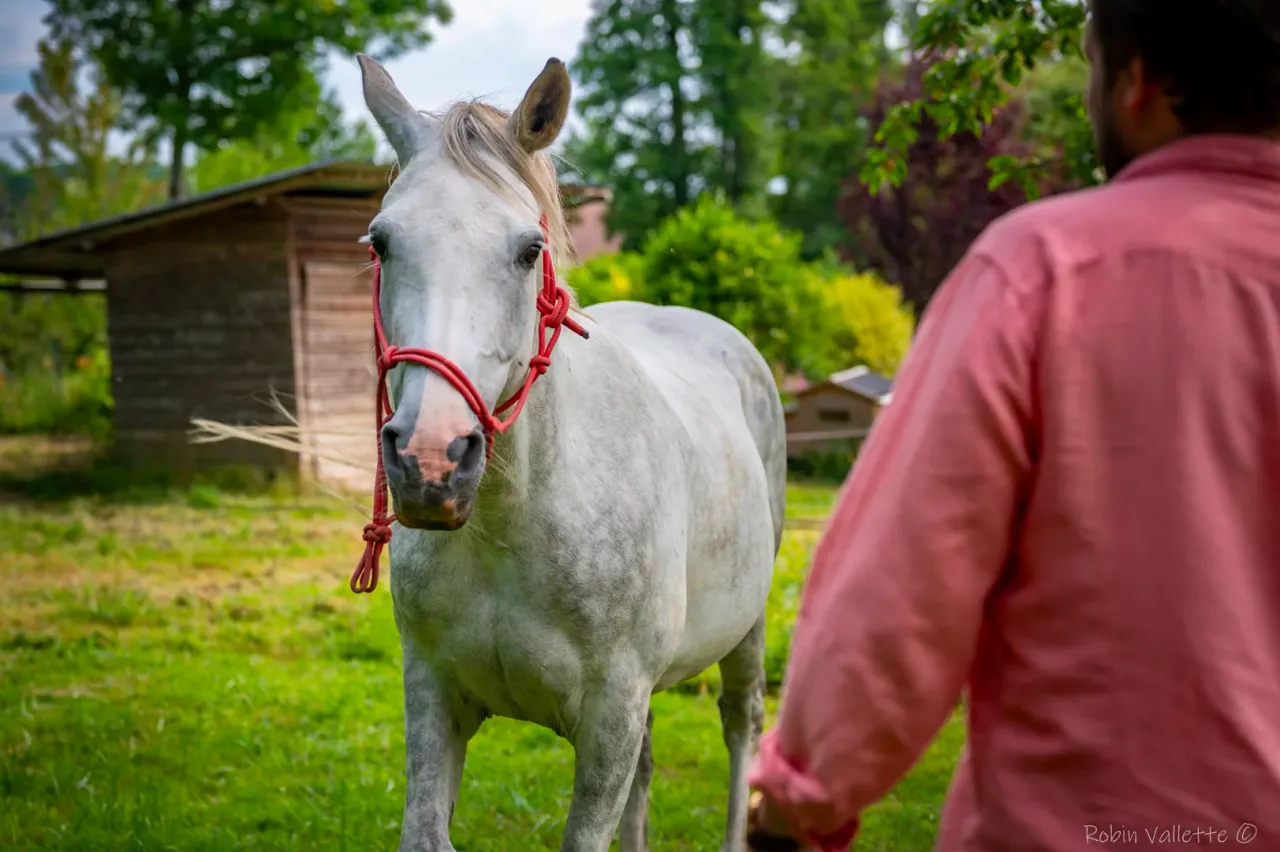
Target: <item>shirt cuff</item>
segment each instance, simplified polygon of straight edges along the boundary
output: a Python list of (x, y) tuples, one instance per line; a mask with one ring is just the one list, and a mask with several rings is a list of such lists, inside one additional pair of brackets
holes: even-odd
[(784, 757), (778, 749), (776, 731), (771, 731), (762, 737), (759, 753), (751, 767), (748, 780), (751, 788), (759, 790), (799, 834), (797, 838), (823, 852), (847, 852), (860, 827), (857, 814), (851, 819), (841, 818), (837, 807), (819, 780), (794, 762)]

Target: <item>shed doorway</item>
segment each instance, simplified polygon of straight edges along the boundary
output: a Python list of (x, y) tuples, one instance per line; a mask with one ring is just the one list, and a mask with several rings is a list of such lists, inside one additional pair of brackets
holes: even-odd
[[(315, 477), (333, 487), (368, 489), (376, 463), (375, 402), (376, 367), (373, 352), (371, 293), (371, 272), (358, 263), (306, 262), (302, 269), (303, 296), (302, 327), (304, 369), (300, 419), (319, 452), (313, 459)], [(351, 466), (333, 460), (334, 456), (352, 461)]]

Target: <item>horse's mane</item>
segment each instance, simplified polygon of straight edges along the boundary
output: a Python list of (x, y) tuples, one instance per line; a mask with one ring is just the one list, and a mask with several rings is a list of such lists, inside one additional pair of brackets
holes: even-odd
[(552, 255), (563, 286), (570, 290), (565, 279), (571, 266), (576, 263), (554, 163), (545, 150), (530, 154), (519, 145), (510, 126), (510, 114), (481, 100), (455, 102), (442, 114), (433, 115), (440, 121), (445, 152), (458, 167), (515, 203), (521, 203), (508, 179), (493, 166), (496, 161), (510, 170), (532, 194), (541, 212), (546, 214)]

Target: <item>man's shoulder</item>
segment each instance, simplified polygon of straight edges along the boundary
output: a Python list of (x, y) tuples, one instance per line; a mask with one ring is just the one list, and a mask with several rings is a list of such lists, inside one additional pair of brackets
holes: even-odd
[(1187, 207), (1201, 190), (1171, 175), (1080, 189), (1021, 205), (992, 222), (977, 239), (970, 250), (1002, 266), (1025, 274), (1031, 269), (1062, 272), (1087, 266), (1101, 258), (1137, 248), (1164, 248), (1175, 252), (1187, 247), (1178, 235), (1186, 229), (1178, 225)]
[(976, 240), (971, 250), (1002, 265), (1011, 264), (1050, 266), (1079, 259), (1082, 253), (1097, 250), (1100, 242), (1117, 236), (1115, 230), (1104, 225), (1103, 221), (1112, 218), (1117, 207), (1114, 187), (1102, 186), (1077, 190), (1023, 204), (993, 221)]

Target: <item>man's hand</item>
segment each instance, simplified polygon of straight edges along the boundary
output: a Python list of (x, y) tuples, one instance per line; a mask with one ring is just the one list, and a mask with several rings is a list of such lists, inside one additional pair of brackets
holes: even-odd
[(754, 791), (749, 801), (747, 846), (750, 852), (802, 852), (809, 847), (795, 839), (790, 826), (775, 809), (770, 807), (767, 800), (761, 792)]

